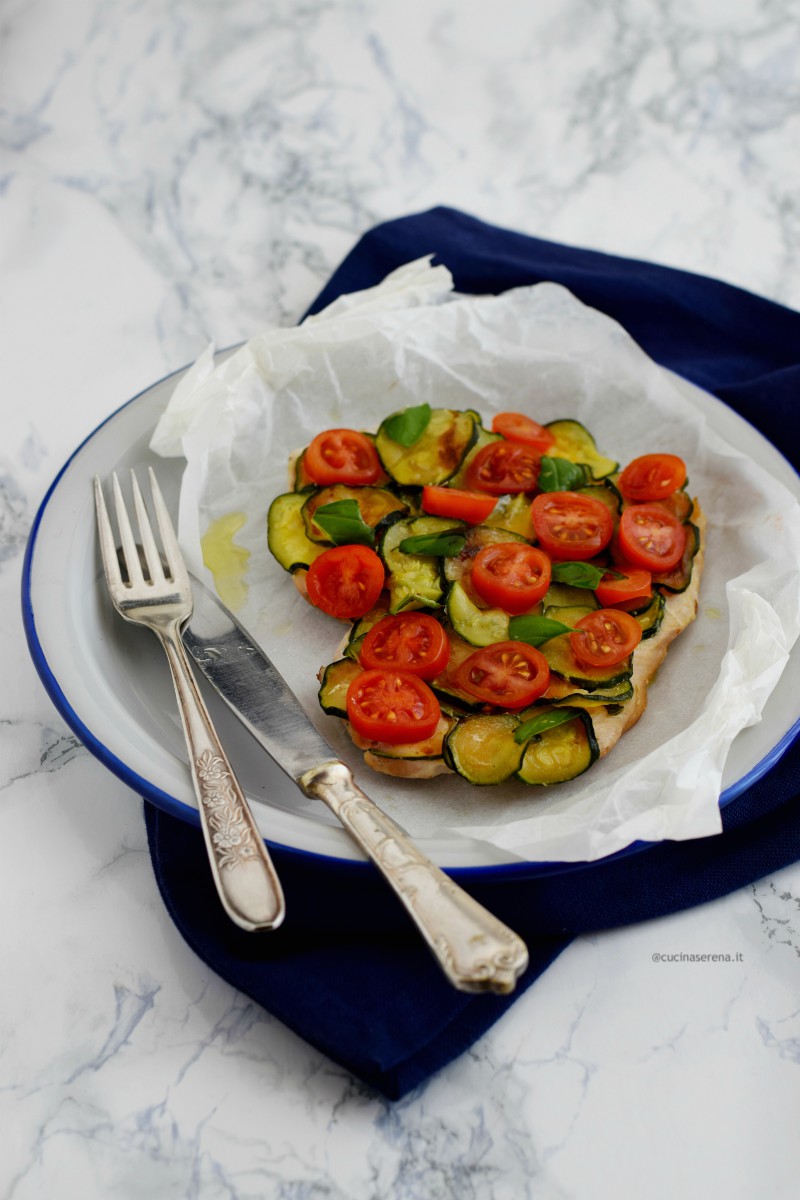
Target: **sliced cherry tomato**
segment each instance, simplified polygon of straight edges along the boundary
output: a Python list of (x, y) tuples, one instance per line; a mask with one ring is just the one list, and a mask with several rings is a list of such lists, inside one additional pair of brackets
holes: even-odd
[(627, 562), (656, 574), (671, 570), (681, 559), (685, 548), (686, 534), (684, 527), (678, 519), (663, 506), (657, 503), (632, 505), (623, 511), (617, 531), (617, 551)]
[(346, 705), (348, 718), (355, 732), (364, 738), (396, 744), (421, 741), (431, 736), (437, 727), (441, 715), (438, 700), (425, 682), (412, 672), (390, 669), (370, 669), (355, 678), (348, 687)]
[(531, 703), (547, 690), (550, 677), (549, 666), (541, 652), (524, 642), (504, 641), (487, 646), (472, 653), (460, 665), (455, 675), (457, 684), (471, 695), (491, 705), (513, 709), (521, 708)]
[(686, 481), (687, 473), (684, 461), (679, 456), (663, 453), (654, 453), (635, 458), (625, 468), (619, 477), (617, 487), (626, 499), (635, 502), (644, 502), (664, 499), (683, 486)]
[(470, 524), (479, 524), (489, 516), (496, 504), (496, 499), (483, 493), (439, 486), (425, 485), (422, 492), (422, 509), (429, 514), (462, 520)]
[(381, 560), (373, 550), (363, 545), (344, 545), (326, 550), (311, 563), (305, 580), (309, 598), (314, 605), (330, 615), (342, 619), (353, 619), (364, 615), (376, 602), (384, 585), (385, 572)]
[(652, 596), (652, 580), (650, 572), (640, 568), (632, 567), (620, 570), (621, 578), (617, 578), (610, 574), (604, 575), (595, 592), (598, 600), (603, 607), (626, 602), (641, 598), (646, 598)]
[(545, 454), (555, 444), (555, 438), (549, 430), (522, 413), (504, 412), (494, 416), (492, 423), (492, 430), (511, 440), (531, 446), (541, 454)]
[(549, 558), (540, 550), (524, 542), (502, 542), (486, 546), (478, 552), (472, 563), (471, 580), (476, 592), (487, 604), (499, 607), (512, 614), (527, 612), (547, 593), (551, 578), (551, 564)]
[(586, 560), (593, 557), (607, 546), (614, 531), (613, 519), (607, 506), (595, 498), (574, 492), (545, 492), (535, 497), (531, 507), (531, 517), (536, 536), (545, 551), (552, 557), (562, 560)]
[(467, 468), (467, 481), (470, 487), (495, 496), (534, 490), (538, 479), (540, 464), (540, 455), (524, 443), (507, 440), (499, 440), (486, 445), (477, 452)]
[(352, 486), (367, 486), (376, 482), (383, 473), (377, 452), (372, 442), (365, 434), (350, 429), (333, 429), (321, 433), (314, 438), (307, 448), (303, 460), (305, 471), (313, 482), (321, 486), (326, 486), (340, 483)]
[(427, 613), (409, 612), (385, 616), (368, 632), (362, 645), (359, 657), (363, 667), (372, 669), (392, 668), (411, 672), (426, 680), (435, 678), (447, 665), (450, 655), (450, 643), (442, 625)]
[(626, 612), (614, 609), (602, 608), (592, 612), (578, 621), (568, 637), (574, 654), (581, 664), (588, 667), (602, 667), (615, 665), (626, 659), (642, 639), (642, 629), (636, 619)]

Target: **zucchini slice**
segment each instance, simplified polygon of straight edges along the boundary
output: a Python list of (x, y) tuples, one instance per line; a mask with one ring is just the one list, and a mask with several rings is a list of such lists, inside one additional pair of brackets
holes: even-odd
[(471, 645), (480, 647), (507, 640), (509, 636), (509, 614), (499, 608), (480, 608), (472, 601), (459, 580), (452, 584), (448, 593), (445, 607), (448, 619), (455, 633)]
[(443, 603), (445, 589), (439, 559), (430, 555), (408, 554), (399, 549), (399, 545), (406, 537), (438, 533), (445, 530), (462, 529), (451, 520), (432, 516), (423, 516), (409, 519), (401, 519), (388, 526), (381, 537), (379, 552), (386, 568), (390, 601), (389, 612), (396, 613), (406, 608), (437, 607)]
[(692, 577), (693, 561), (700, 548), (701, 540), (699, 528), (688, 520), (685, 524), (686, 534), (686, 544), (683, 556), (680, 562), (672, 571), (652, 576), (652, 582), (654, 586), (672, 593), (679, 593), (685, 591), (688, 587)]
[(479, 786), (499, 784), (509, 779), (520, 767), (525, 746), (514, 741), (514, 732), (520, 726), (517, 716), (507, 713), (494, 715), (469, 715), (461, 718), (446, 738), (444, 744), (444, 758), (447, 765), (472, 784)]
[(547, 705), (560, 706), (565, 704), (589, 708), (609, 704), (621, 705), (633, 696), (633, 687), (630, 679), (593, 692), (582, 691), (573, 684), (553, 674), (547, 690), (541, 698), (536, 701), (536, 705)]
[(437, 485), (445, 482), (456, 473), (477, 436), (478, 428), (473, 413), (433, 408), (428, 425), (416, 442), (407, 447), (389, 437), (385, 430), (385, 422), (380, 426), (376, 439), (376, 447), (384, 468), (397, 483), (407, 486)]
[(552, 583), (543, 599), (544, 608), (556, 607), (561, 608), (579, 606), (593, 610), (600, 607), (599, 603), (593, 590), (560, 583)]
[(456, 718), (449, 715), (443, 714), (434, 732), (428, 739), (411, 743), (393, 744), (382, 742), (371, 742), (368, 748), (370, 753), (380, 758), (411, 760), (415, 761), (424, 760), (434, 760), (443, 758), (443, 741), (456, 724)]
[(347, 718), (346, 703), (347, 691), (352, 680), (363, 673), (363, 668), (356, 662), (348, 658), (343, 658), (327, 666), (324, 671), (322, 680), (318, 695), (319, 703), (325, 713), (343, 718)]
[(484, 524), (462, 530), (465, 536), (465, 545), (458, 555), (443, 559), (443, 571), (446, 580), (451, 583), (461, 580), (471, 569), (472, 561), (481, 549), (493, 544), (513, 541), (522, 542), (526, 540), (522, 535), (500, 528), (496, 528)]
[(315, 522), (314, 515), (317, 509), (331, 503), (348, 499), (356, 500), (363, 521), (374, 530), (380, 523), (393, 513), (404, 515), (408, 512), (408, 506), (395, 494), (385, 489), (372, 487), (351, 487), (340, 483), (328, 487), (317, 489), (309, 494), (302, 507), (302, 513), (307, 535), (312, 541), (330, 544), (330, 540), (321, 526)]
[(364, 616), (353, 622), (348, 639), (343, 651), (345, 657), (355, 660), (359, 658), (360, 650), (367, 633), (383, 617), (387, 614), (388, 610), (387, 604), (383, 595), (373, 608), (368, 611)]
[(494, 509), (488, 517), (484, 520), (483, 525), (512, 532), (531, 542), (536, 541), (531, 516), (531, 498), (523, 492), (499, 497)]
[[(584, 708), (574, 708), (575, 718), (536, 735), (526, 744), (517, 777), (524, 783), (532, 785), (549, 785), (570, 780), (585, 772), (599, 758), (599, 747), (595, 736), (590, 714)], [(541, 712), (535, 708), (534, 713)]]
[(488, 786), (502, 783), (514, 776), (527, 784), (545, 785), (562, 782), (576, 777), (588, 769), (600, 754), (589, 714), (582, 709), (574, 708), (574, 718), (534, 736), (526, 743), (517, 742), (514, 735), (527, 718), (542, 713), (541, 709), (527, 710), (521, 715), (507, 713), (494, 715), (472, 714), (462, 717), (447, 736), (444, 743), (444, 759), (449, 766), (475, 786)]
[(564, 633), (540, 645), (540, 650), (546, 659), (552, 672), (588, 692), (603, 690), (620, 683), (629, 681), (633, 671), (633, 656), (629, 655), (626, 659), (619, 663), (605, 668), (586, 667), (579, 663), (572, 650), (568, 634)]
[(655, 591), (646, 606), (636, 611), (631, 613), (642, 627), (642, 636), (643, 640), (653, 636), (657, 633), (662, 623), (666, 609), (666, 598), (662, 593)]
[(286, 570), (292, 573), (300, 569), (307, 569), (314, 560), (324, 551), (325, 547), (310, 540), (307, 534), (302, 512), (306, 497), (304, 493), (293, 492), (280, 495), (270, 505), (267, 520), (267, 534), (268, 548), (281, 566)]
[(618, 522), (624, 502), (622, 496), (614, 485), (609, 479), (603, 479), (597, 483), (576, 489), (578, 493), (600, 501), (608, 508), (614, 521)]
[(470, 489), (467, 480), (467, 474), (472, 460), (483, 447), (495, 441), (502, 440), (501, 435), (491, 432), (483, 427), (477, 414), (472, 414), (476, 420), (476, 437), (462, 461), (455, 475), (448, 482), (453, 487)]
[(601, 479), (617, 471), (619, 464), (599, 452), (593, 437), (583, 425), (574, 419), (562, 419), (550, 422), (546, 426), (555, 438), (555, 444), (550, 451), (550, 455), (562, 457), (570, 461), (587, 465), (595, 479)]

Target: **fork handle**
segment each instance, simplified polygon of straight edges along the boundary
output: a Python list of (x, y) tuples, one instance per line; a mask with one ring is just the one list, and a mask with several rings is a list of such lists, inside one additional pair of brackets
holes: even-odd
[(179, 623), (155, 629), (168, 658), (189, 753), (191, 773), (213, 877), (224, 909), (238, 926), (247, 931), (270, 930), (280, 925), (285, 915), (283, 892), (273, 865), (243, 793), (216, 734), (188, 661), (180, 635)]
[(509, 994), (528, 963), (528, 951), (522, 939), (455, 883), (419, 850), (404, 831), (357, 786), (347, 765), (334, 760), (306, 771), (298, 781), (305, 794), (322, 800), (334, 812), (351, 835), (374, 862), (403, 903), (451, 984), (461, 991)]

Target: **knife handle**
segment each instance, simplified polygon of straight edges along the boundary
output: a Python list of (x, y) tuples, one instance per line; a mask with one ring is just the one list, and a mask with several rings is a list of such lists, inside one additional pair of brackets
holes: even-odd
[(335, 760), (310, 769), (297, 781), (306, 796), (320, 799), (329, 807), (383, 875), (403, 903), (450, 982), (461, 991), (509, 994), (529, 962), (527, 949), (523, 941), (421, 853), (405, 832), (356, 785), (348, 766)]

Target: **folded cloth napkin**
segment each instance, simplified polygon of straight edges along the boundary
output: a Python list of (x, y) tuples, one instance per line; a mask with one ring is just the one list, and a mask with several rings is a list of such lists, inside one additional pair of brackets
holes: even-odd
[[(729, 893), (800, 859), (800, 739), (795, 737), (769, 772), (723, 808), (723, 833), (711, 838), (650, 846), (597, 863), (544, 874), (455, 872), (464, 886), (527, 939), (531, 963), (512, 998), (456, 993), (446, 982), (393, 895), (369, 864), (343, 865), (276, 848), (274, 855), (286, 892), (288, 918), (281, 930), (259, 937), (241, 933), (225, 918), (211, 883), (200, 831), (146, 803), (145, 816), (153, 867), (166, 907), (185, 940), (210, 967), (328, 1056), (390, 1098), (398, 1098), (457, 1056), (490, 1027), (578, 934), (638, 922), (697, 905)], [(800, 394), (800, 314), (719, 281), (656, 265), (559, 245), (493, 227), (455, 210), (441, 208), (382, 224), (365, 235), (335, 273), (310, 310), (315, 313), (339, 295), (372, 286), (397, 266), (430, 253), (449, 268), (460, 293), (494, 293), (547, 280), (564, 284), (582, 301), (617, 319), (654, 359), (718, 396), (758, 428), (800, 468), (800, 447), (795, 436)]]

